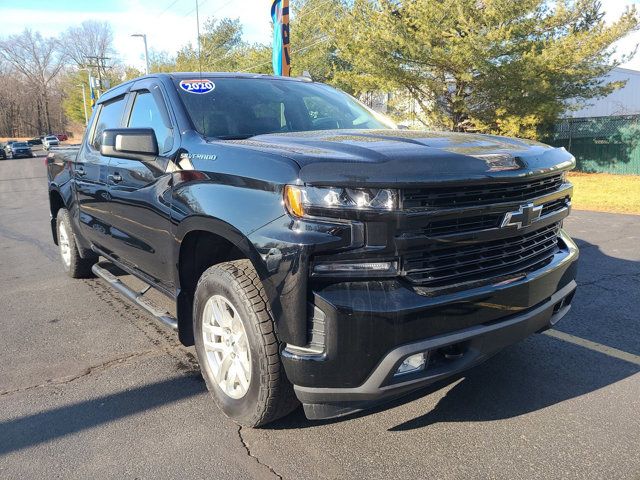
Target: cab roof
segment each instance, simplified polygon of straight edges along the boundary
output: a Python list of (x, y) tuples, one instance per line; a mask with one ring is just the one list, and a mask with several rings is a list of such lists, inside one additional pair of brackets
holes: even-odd
[(307, 83), (311, 81), (308, 77), (287, 77), (262, 74), (234, 72), (171, 72), (169, 73), (155, 73), (139, 77), (120, 84), (104, 92), (96, 103), (102, 103), (128, 92), (131, 86), (136, 82), (141, 80), (154, 78), (171, 82), (177, 80), (203, 78), (235, 78), (258, 79), (281, 81), (303, 82)]

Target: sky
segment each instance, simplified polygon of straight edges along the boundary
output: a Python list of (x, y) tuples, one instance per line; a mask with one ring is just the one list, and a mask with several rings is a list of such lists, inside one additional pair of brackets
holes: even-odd
[[(144, 50), (142, 38), (130, 37), (134, 33), (147, 33), (148, 48), (173, 54), (185, 44), (196, 40), (196, 27), (195, 0), (0, 0), (1, 36), (18, 33), (27, 27), (40, 32), (46, 36), (55, 36), (69, 27), (89, 19), (110, 21), (114, 30), (114, 45), (124, 63), (144, 68)], [(270, 43), (270, 12), (271, 0), (199, 0), (200, 22), (209, 16), (239, 18), (244, 27), (244, 39), (250, 42)], [(640, 10), (640, 0), (602, 0), (607, 20), (611, 21), (621, 14), (626, 5), (636, 4)], [(621, 40), (617, 46), (618, 54), (630, 53), (636, 44), (640, 44), (640, 30)], [(640, 71), (640, 52), (632, 60), (622, 66)]]

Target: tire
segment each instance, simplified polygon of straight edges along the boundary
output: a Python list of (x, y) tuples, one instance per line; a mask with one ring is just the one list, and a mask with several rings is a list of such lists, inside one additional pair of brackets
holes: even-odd
[[(237, 260), (212, 266), (203, 273), (197, 285), (194, 301), (194, 329), (196, 350), (202, 373), (208, 388), (222, 412), (237, 423), (249, 427), (262, 426), (286, 415), (295, 409), (299, 404), (294, 394), (292, 386), (286, 377), (280, 357), (279, 344), (274, 331), (274, 324), (262, 284), (250, 260)], [(224, 337), (212, 332), (227, 329), (216, 325), (216, 313), (225, 310), (227, 315), (221, 316), (234, 325), (235, 330), (244, 332), (245, 336), (236, 333), (232, 346), (226, 346), (226, 353), (212, 349), (212, 345), (224, 345)], [(225, 376), (223, 367), (227, 355), (233, 357), (233, 377), (229, 366)], [(233, 378), (232, 389), (228, 389), (228, 381)], [(219, 362), (217, 378), (214, 373)], [(205, 348), (205, 333), (207, 337), (207, 348)], [(251, 365), (247, 375), (246, 365)], [(238, 320), (243, 328), (238, 327)]]
[(67, 210), (63, 208), (58, 211), (56, 220), (59, 249), (64, 270), (71, 278), (86, 278), (92, 276), (91, 268), (98, 258), (92, 255), (90, 258), (81, 258), (77, 246), (75, 236), (72, 230), (70, 216)]

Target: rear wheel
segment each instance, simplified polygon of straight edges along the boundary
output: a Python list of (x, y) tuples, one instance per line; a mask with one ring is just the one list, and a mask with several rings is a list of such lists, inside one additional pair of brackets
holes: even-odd
[(81, 258), (71, 226), (70, 216), (66, 209), (60, 209), (57, 214), (57, 221), (58, 243), (60, 253), (64, 270), (71, 278), (85, 278), (91, 276), (91, 268), (97, 259), (94, 255), (90, 258)]
[(262, 284), (250, 261), (245, 259), (217, 264), (205, 271), (198, 283), (194, 298), (195, 344), (202, 373), (208, 388), (220, 409), (229, 417), (240, 424), (255, 427), (266, 424), (291, 412), (298, 404), (291, 385), (285, 375), (279, 353), (279, 344), (276, 338), (273, 323)]

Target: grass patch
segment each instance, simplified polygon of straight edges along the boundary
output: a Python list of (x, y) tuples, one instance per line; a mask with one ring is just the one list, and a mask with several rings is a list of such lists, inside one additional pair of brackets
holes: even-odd
[(574, 186), (574, 194), (572, 200), (572, 207), (578, 210), (588, 210), (617, 213), (640, 214), (640, 175), (617, 175), (597, 173), (589, 173), (571, 172), (568, 178)]

